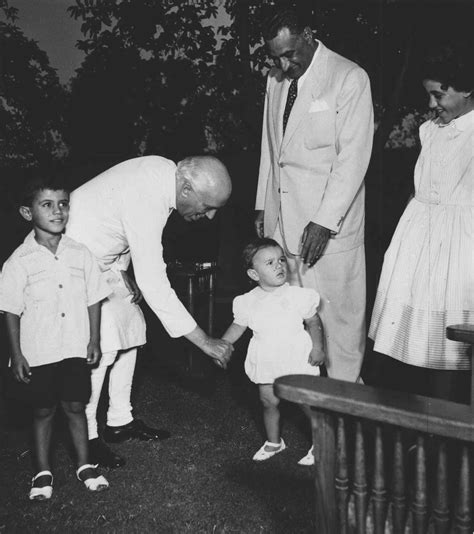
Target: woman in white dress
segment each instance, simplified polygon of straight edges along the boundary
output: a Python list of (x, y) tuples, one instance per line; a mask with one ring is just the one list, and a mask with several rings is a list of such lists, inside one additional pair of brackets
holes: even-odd
[[(252, 458), (256, 461), (266, 460), (285, 449), (286, 445), (280, 435), (279, 399), (273, 393), (273, 383), (276, 378), (290, 374), (302, 374), (319, 375), (319, 365), (324, 362), (323, 339), (323, 331), (317, 310), (320, 298), (317, 292), (313, 289), (290, 286), (287, 282), (287, 267), (285, 254), (277, 242), (268, 238), (258, 238), (251, 242), (245, 249), (243, 254), (245, 267), (249, 278), (258, 284), (253, 290), (235, 298), (233, 303), (234, 321), (224, 334), (223, 339), (232, 343), (238, 340), (248, 327), (254, 332), (249, 344), (245, 364), (245, 370), (251, 381), (258, 384), (267, 440)], [(314, 465), (312, 449), (299, 461), (300, 465)]]
[(446, 340), (446, 327), (453, 324), (474, 323), (474, 242), (473, 237), (474, 203), (473, 189), (474, 173), (473, 163), (474, 145), (474, 80), (471, 56), (465, 61), (459, 56), (428, 61), (423, 76), (423, 85), (429, 96), (429, 106), (437, 115), (420, 126), (421, 151), (415, 169), (414, 179), (415, 193), (400, 220), (385, 256), (368, 336), (374, 340), (374, 350), (380, 354), (379, 384), (391, 388), (461, 402), (469, 403), (469, 391), (471, 363), (468, 344)]

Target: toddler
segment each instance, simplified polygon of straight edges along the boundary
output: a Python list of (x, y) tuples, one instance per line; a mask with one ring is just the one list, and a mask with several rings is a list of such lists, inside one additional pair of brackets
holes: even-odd
[[(244, 249), (243, 255), (245, 268), (250, 279), (257, 283), (257, 287), (245, 294), (235, 298), (233, 305), (234, 321), (224, 334), (223, 339), (233, 343), (238, 340), (248, 327), (252, 329), (253, 336), (249, 344), (245, 365), (245, 370), (251, 381), (258, 385), (267, 440), (252, 458), (256, 461), (264, 461), (285, 449), (286, 445), (280, 435), (280, 425), (279, 400), (273, 393), (273, 383), (276, 378), (290, 374), (303, 374), (320, 375), (319, 366), (324, 360), (322, 325), (317, 310), (320, 298), (318, 294), (312, 289), (290, 286), (287, 282), (287, 269), (286, 258), (282, 249), (276, 241), (266, 238), (257, 238)], [(302, 465), (314, 465), (314, 460), (312, 449), (298, 463)]]

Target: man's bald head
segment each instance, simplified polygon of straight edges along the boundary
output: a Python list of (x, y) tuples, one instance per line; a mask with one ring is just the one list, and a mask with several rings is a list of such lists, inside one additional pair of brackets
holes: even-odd
[(195, 156), (186, 158), (178, 163), (176, 174), (176, 209), (187, 221), (193, 221), (206, 217), (212, 220), (217, 209), (225, 205), (232, 191), (231, 179), (225, 165), (219, 160), (212, 156)]

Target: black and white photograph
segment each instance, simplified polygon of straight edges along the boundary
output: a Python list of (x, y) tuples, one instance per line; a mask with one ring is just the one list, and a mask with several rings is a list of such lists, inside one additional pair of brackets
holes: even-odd
[(300, 534), (474, 534), (474, 3), (470, 0), (0, 0), (0, 469), (0, 534), (27, 533)]

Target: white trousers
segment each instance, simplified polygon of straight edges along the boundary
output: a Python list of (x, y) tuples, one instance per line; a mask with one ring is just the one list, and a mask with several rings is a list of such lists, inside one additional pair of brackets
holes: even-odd
[[(366, 298), (365, 248), (363, 244), (354, 249), (337, 253), (323, 255), (312, 268), (304, 265), (300, 257), (296, 257), (287, 253), (289, 284), (316, 289), (321, 298), (318, 313), (321, 319), (325, 334), (326, 364), (329, 377), (354, 382), (361, 382), (360, 373), (365, 350), (366, 334), (365, 318)], [(280, 229), (278, 225), (273, 238), (285, 248)]]
[(288, 258), (290, 284), (297, 285), (314, 288), (320, 294), (321, 300), (318, 311), (324, 328), (327, 358), (326, 364), (329, 377), (353, 382), (360, 381), (360, 372), (365, 350), (366, 331), (365, 324), (366, 289), (364, 245), (352, 250), (333, 254), (323, 255), (313, 268), (302, 265), (300, 258)]
[(121, 351), (106, 352), (102, 356), (99, 366), (92, 370), (91, 375), (91, 380), (92, 392), (89, 402), (86, 406), (86, 413), (88, 428), (89, 439), (94, 439), (98, 437), (97, 410), (107, 369), (111, 365), (109, 380), (109, 405), (107, 413), (107, 426), (120, 426), (130, 423), (133, 419), (131, 401), (131, 390), (137, 355), (137, 347)]

